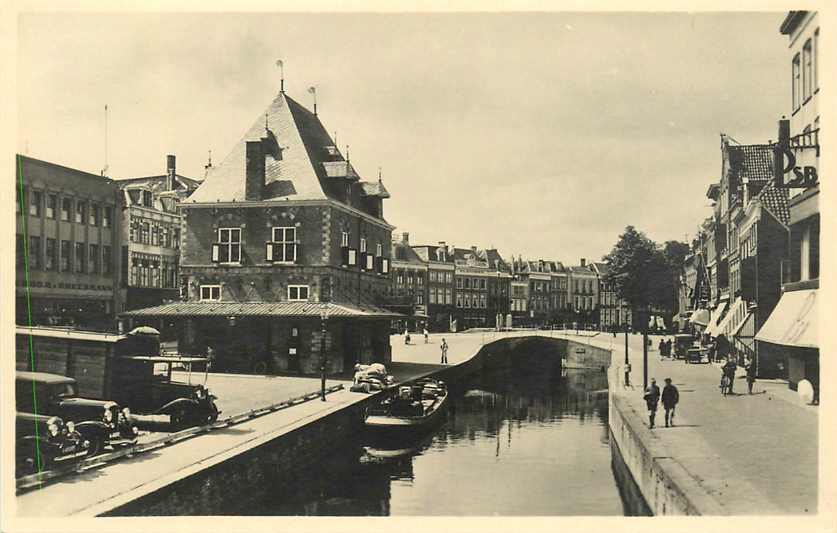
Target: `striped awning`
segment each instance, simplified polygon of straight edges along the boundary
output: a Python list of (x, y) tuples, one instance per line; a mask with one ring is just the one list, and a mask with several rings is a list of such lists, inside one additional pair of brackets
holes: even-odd
[(319, 318), (326, 304), (329, 318), (374, 318), (387, 319), (404, 318), (402, 315), (374, 306), (343, 303), (286, 302), (176, 302), (158, 306), (124, 312), (119, 315), (123, 317), (203, 317), (207, 316), (232, 317), (260, 316), (265, 317), (302, 317)]
[(808, 348), (819, 348), (817, 309), (817, 289), (784, 292), (779, 302), (757, 334), (755, 340), (781, 345)]

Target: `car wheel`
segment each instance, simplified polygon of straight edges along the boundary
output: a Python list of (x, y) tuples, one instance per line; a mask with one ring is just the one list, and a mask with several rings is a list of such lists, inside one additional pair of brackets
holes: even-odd
[(36, 455), (37, 451), (35, 447), (27, 445), (19, 447), (16, 453), (16, 477), (21, 477), (37, 473), (38, 469), (37, 459)]
[(88, 437), (89, 446), (87, 452), (87, 457), (92, 457), (100, 454), (104, 449), (104, 441), (101, 437), (93, 436)]
[(207, 419), (207, 423), (211, 424), (218, 420), (219, 412), (215, 402), (210, 400), (209, 404), (210, 406), (210, 413)]
[(171, 425), (174, 430), (178, 431), (186, 427), (187, 414), (184, 409), (176, 409), (171, 415)]

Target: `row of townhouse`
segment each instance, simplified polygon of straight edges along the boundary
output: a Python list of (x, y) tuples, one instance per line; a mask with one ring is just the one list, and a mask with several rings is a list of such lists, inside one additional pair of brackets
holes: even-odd
[(589, 263), (582, 257), (579, 265), (566, 267), (559, 261), (541, 260), (524, 260), (520, 257), (512, 262), (512, 315), (516, 324), (537, 326), (551, 324), (572, 324), (610, 331), (623, 328), (627, 324), (632, 325), (632, 314), (627, 303), (617, 297), (613, 288), (605, 280), (609, 265), (599, 262)]
[(509, 319), (511, 271), (496, 249), (458, 248), (441, 241), (435, 245), (411, 245), (408, 233), (402, 233), (401, 239), (392, 241), (392, 262), (391, 293), (393, 300), (387, 307), (404, 315), (398, 330), (408, 329), (415, 330), (426, 327), (432, 331), (452, 331), (480, 327), (506, 327)]
[(198, 187), (199, 181), (176, 174), (174, 155), (167, 156), (167, 174), (138, 178), (114, 179), (18, 154), (16, 169), (16, 319), (19, 324), (84, 327), (90, 329), (115, 330), (118, 312), (161, 303), (179, 298), (178, 268), (182, 217), (179, 212), (179, 203)]
[(819, 348), (816, 319), (819, 266), (819, 139), (818, 82), (819, 24), (816, 12), (791, 11), (781, 25), (780, 32), (789, 38), (790, 111), (778, 121), (777, 141), (745, 145), (726, 135), (721, 136), (721, 178), (708, 187), (706, 195), (713, 203), (713, 214), (703, 221), (681, 272), (679, 300), (681, 326), (712, 338), (725, 337), (739, 359), (753, 358), (760, 377), (787, 379), (793, 389), (804, 378), (819, 392)]

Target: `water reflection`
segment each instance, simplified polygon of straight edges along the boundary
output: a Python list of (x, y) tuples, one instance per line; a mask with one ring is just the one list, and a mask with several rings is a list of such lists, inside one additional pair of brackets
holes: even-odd
[(629, 484), (612, 464), (607, 421), (606, 375), (599, 371), (562, 370), (551, 357), (539, 359), (492, 370), (450, 387), (451, 397), (445, 419), (425, 434), (396, 437), (387, 434), (362, 432), (352, 441), (341, 445), (342, 452), (271, 483), (269, 487), (252, 487), (238, 513), (264, 515), (440, 515), (444, 516), (507, 515), (616, 515), (637, 513), (637, 505), (624, 505), (614, 476)]

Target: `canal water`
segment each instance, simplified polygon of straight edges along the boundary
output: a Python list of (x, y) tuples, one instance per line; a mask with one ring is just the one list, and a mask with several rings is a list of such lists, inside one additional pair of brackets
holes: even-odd
[(422, 435), (400, 438), (365, 432), (317, 464), (264, 487), (248, 487), (245, 499), (226, 509), (231, 514), (257, 515), (488, 516), (594, 516), (649, 514), (616, 450), (611, 450), (608, 425), (607, 382), (604, 372), (562, 369), (558, 358), (546, 358), (488, 370), (452, 385), (446, 418)]

